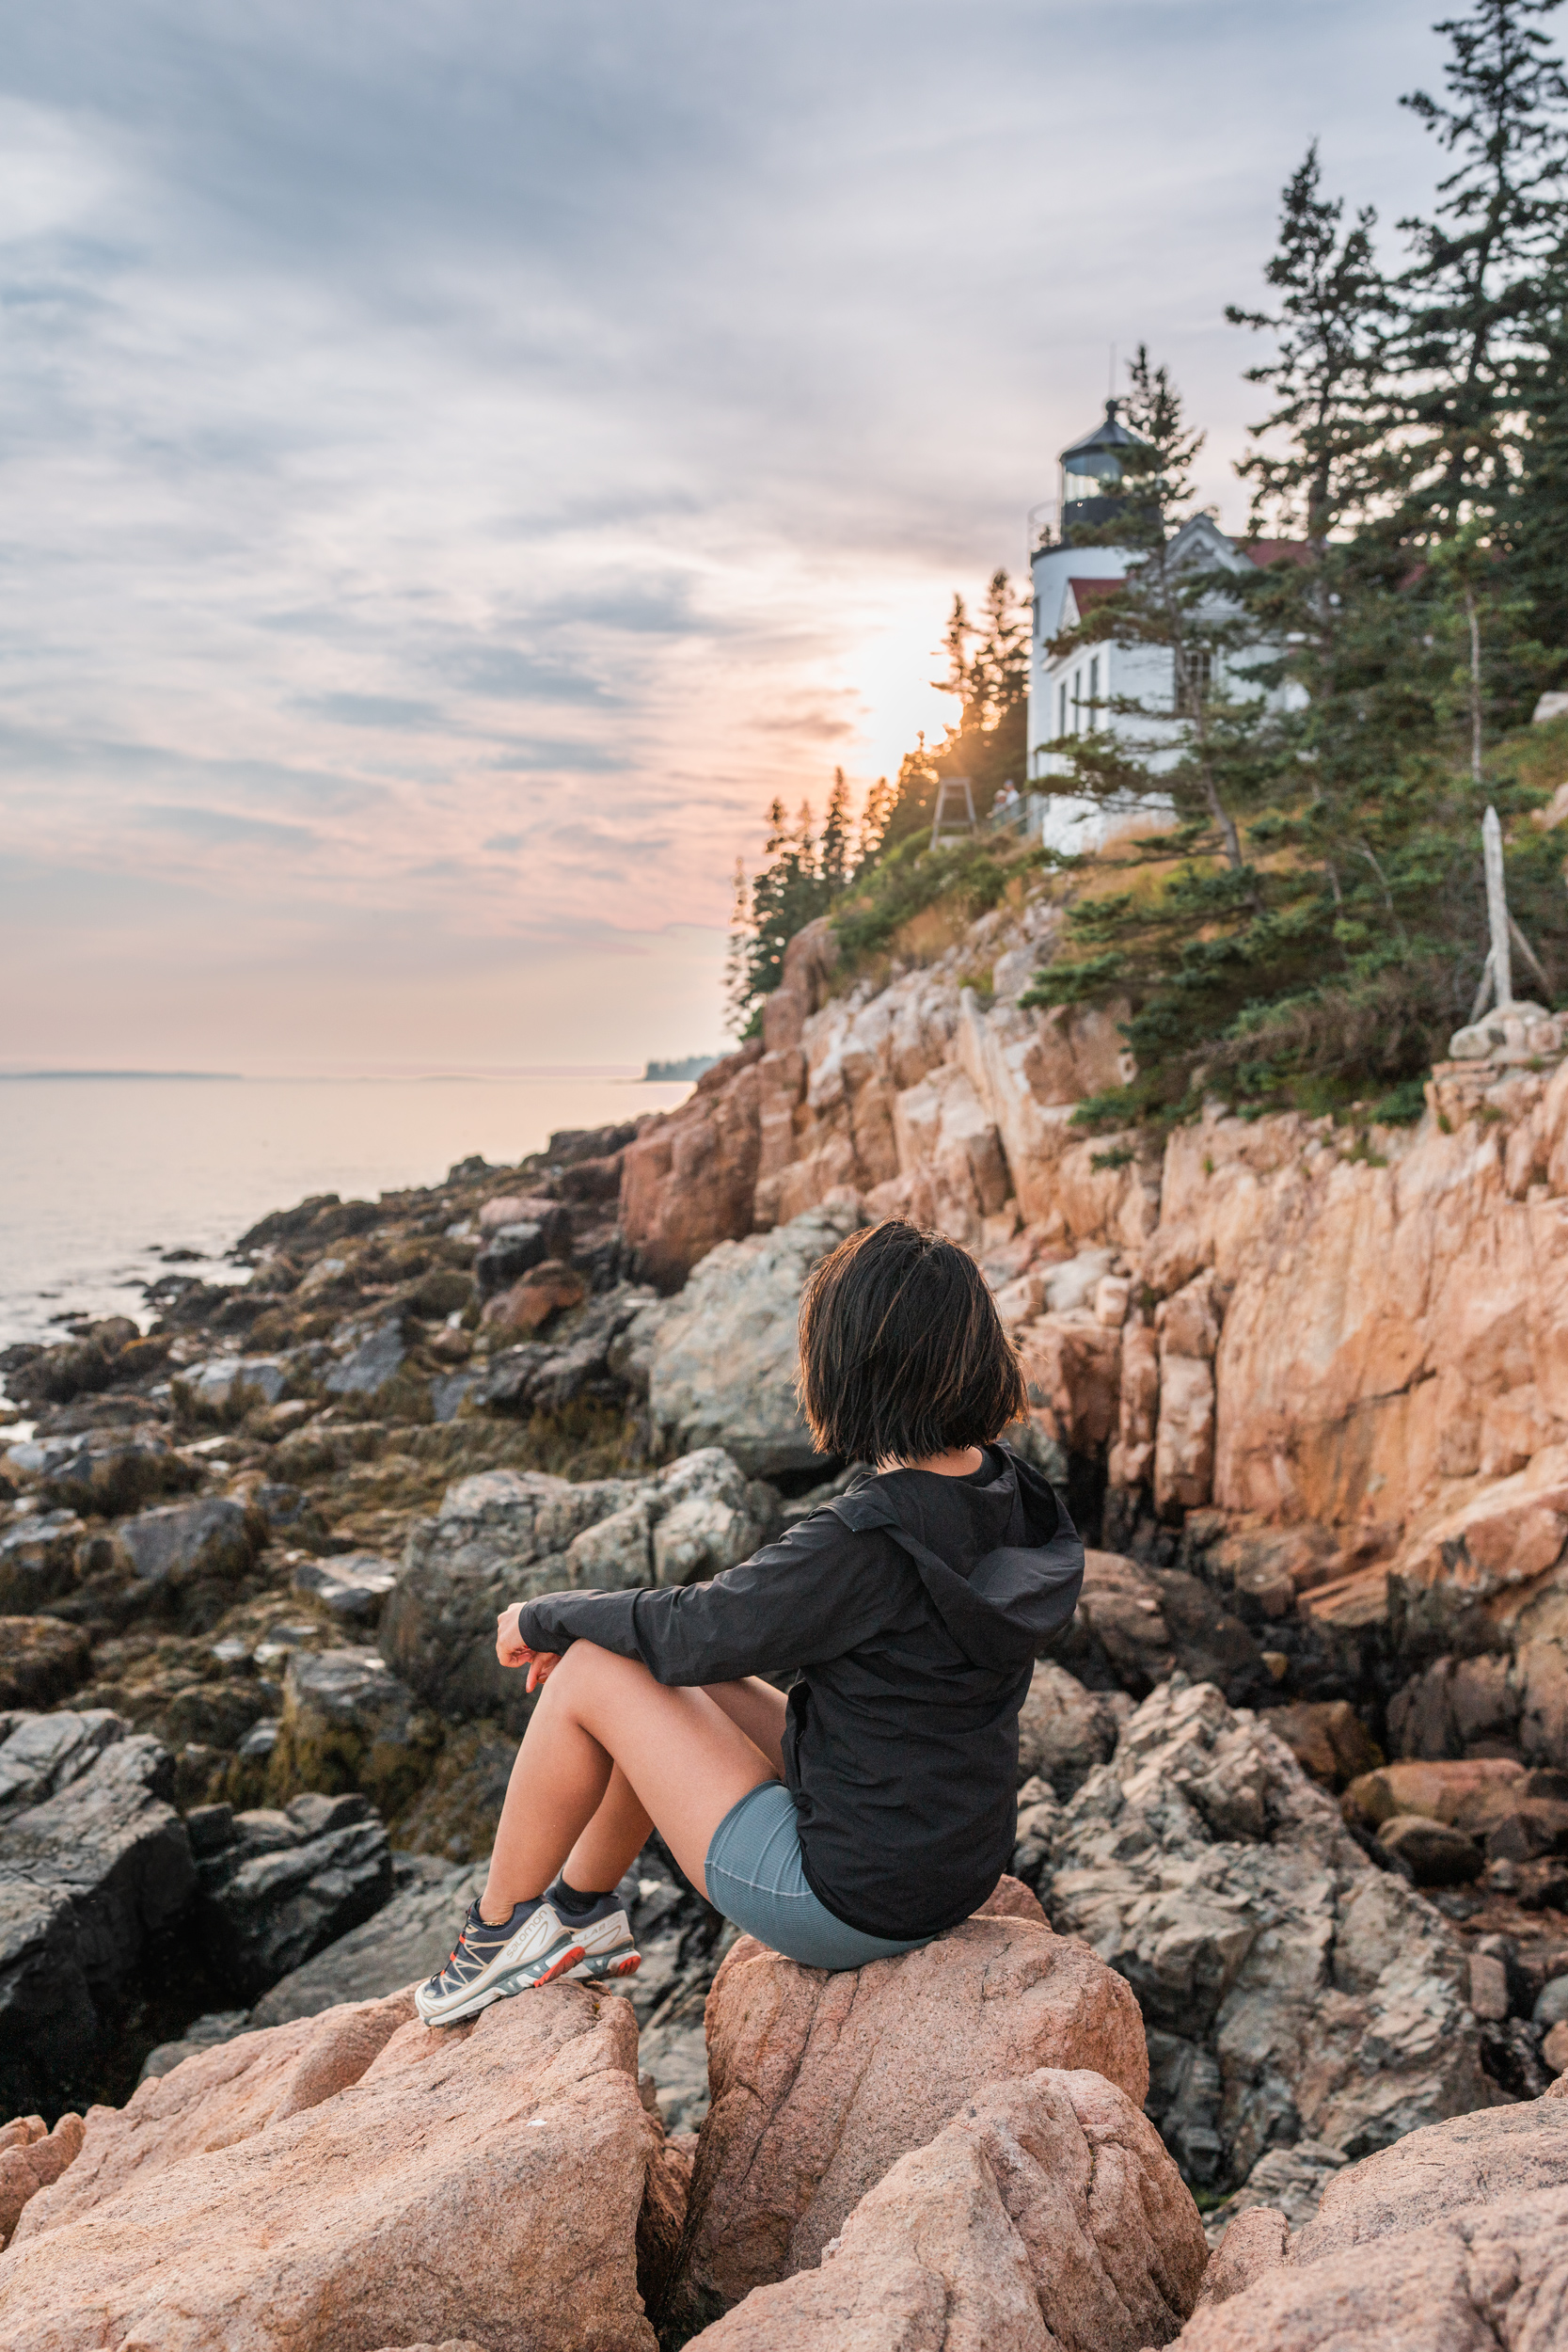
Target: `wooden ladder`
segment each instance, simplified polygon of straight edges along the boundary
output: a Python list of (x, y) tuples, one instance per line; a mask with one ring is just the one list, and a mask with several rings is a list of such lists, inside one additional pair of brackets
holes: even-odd
[[(940, 779), (933, 818), (930, 846), (934, 849), (942, 837), (974, 834), (977, 829), (971, 779), (965, 775)], [(946, 813), (950, 798), (955, 805), (951, 817)], [(961, 795), (962, 814), (958, 813), (958, 803)]]

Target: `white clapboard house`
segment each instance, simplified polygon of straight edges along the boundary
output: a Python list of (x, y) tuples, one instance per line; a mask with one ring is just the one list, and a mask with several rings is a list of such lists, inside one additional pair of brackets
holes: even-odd
[[(1058, 657), (1051, 644), (1122, 583), (1136, 554), (1116, 545), (1066, 545), (1073, 527), (1113, 523), (1120, 506), (1121, 453), (1134, 440), (1111, 400), (1097, 429), (1061, 453), (1060, 526), (1043, 534), (1032, 556), (1034, 617), (1028, 711), (1028, 806), (1046, 846), (1064, 851), (1091, 851), (1131, 820), (1151, 818), (1162, 823), (1174, 813), (1170, 802), (1157, 795), (1129, 796), (1125, 803), (1102, 803), (1053, 788), (1053, 780), (1071, 773), (1065, 739), (1094, 729), (1137, 737), (1144, 746), (1161, 731), (1157, 713), (1169, 712), (1173, 761), (1182, 726), (1197, 700), (1220, 688), (1233, 695), (1243, 686), (1240, 675), (1216, 679), (1206, 658), (1198, 674), (1180, 675), (1169, 648), (1109, 642)], [(1198, 515), (1180, 529), (1167, 559), (1175, 565), (1241, 572), (1295, 549), (1279, 541), (1232, 541), (1208, 516)], [(1134, 717), (1110, 709), (1112, 697), (1135, 698), (1145, 715)]]

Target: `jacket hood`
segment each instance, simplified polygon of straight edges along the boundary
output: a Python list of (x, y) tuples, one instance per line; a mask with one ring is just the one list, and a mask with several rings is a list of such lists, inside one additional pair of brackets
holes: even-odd
[(826, 1507), (855, 1532), (884, 1531), (911, 1559), (949, 1633), (974, 1665), (1007, 1673), (1034, 1659), (1072, 1616), (1083, 1581), (1085, 1549), (1065, 1506), (1045, 1476), (1004, 1446), (984, 1448), (990, 1479), (972, 1481), (907, 1469), (865, 1477)]

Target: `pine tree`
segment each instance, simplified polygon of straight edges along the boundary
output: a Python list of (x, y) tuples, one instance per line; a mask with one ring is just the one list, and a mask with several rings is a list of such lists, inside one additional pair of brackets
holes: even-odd
[(1375, 260), (1372, 238), (1377, 215), (1366, 207), (1342, 232), (1343, 199), (1324, 199), (1316, 140), (1283, 192), (1279, 245), (1263, 274), (1280, 299), (1274, 313), (1227, 307), (1228, 322), (1273, 335), (1275, 356), (1245, 372), (1245, 381), (1270, 387), (1276, 404), (1267, 419), (1250, 429), (1259, 437), (1237, 469), (1253, 485), (1253, 529), (1300, 532), (1319, 561), (1331, 533), (1376, 496), (1375, 448), (1386, 338), (1395, 302)]
[(843, 767), (836, 768), (827, 805), (819, 852), (818, 869), (827, 896), (836, 896), (845, 887), (849, 872), (851, 824), (849, 792)]

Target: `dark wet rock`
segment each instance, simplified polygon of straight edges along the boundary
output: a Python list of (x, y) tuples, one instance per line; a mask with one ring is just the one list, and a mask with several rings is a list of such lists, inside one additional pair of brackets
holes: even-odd
[(380, 1909), (393, 1892), (392, 1860), (385, 1828), (363, 1796), (349, 1794), (334, 1799), (301, 1797), (287, 1810), (257, 1809), (232, 1817), (232, 1839), (205, 1852), (195, 1865), (199, 1885), (199, 1933), (211, 1965), (242, 1999), (254, 2001), (281, 1977)]
[(629, 1392), (626, 1377), (612, 1363), (612, 1352), (641, 1309), (649, 1304), (655, 1295), (646, 1286), (626, 1283), (588, 1300), (549, 1340), (527, 1343), (492, 1357), (488, 1365), (470, 1389), (475, 1404), (506, 1412), (557, 1411), (579, 1398), (606, 1404), (624, 1404)]
[(1481, 1876), (1485, 1859), (1474, 1839), (1456, 1826), (1413, 1815), (1404, 1815), (1385, 1822), (1377, 1833), (1379, 1846), (1407, 1867), (1416, 1885), (1442, 1887), (1467, 1883)]
[(45, 1506), (74, 1512), (109, 1516), (133, 1511), (156, 1495), (191, 1489), (198, 1483), (199, 1471), (152, 1428), (143, 1426), (124, 1431), (105, 1430), (36, 1438), (9, 1449), (4, 1456), (5, 1469), (15, 1482), (35, 1493)]
[(126, 1348), (142, 1338), (137, 1327), (127, 1318), (118, 1316), (88, 1327), (81, 1336), (35, 1353), (8, 1372), (7, 1381), (12, 1396), (36, 1404), (63, 1404), (79, 1395), (109, 1388), (116, 1376), (117, 1360)]
[(198, 1501), (153, 1509), (123, 1522), (116, 1531), (118, 1545), (148, 1603), (156, 1602), (187, 1617), (195, 1625), (214, 1623), (234, 1597), (235, 1589), (253, 1563), (256, 1548), (254, 1522), (243, 1502), (230, 1497), (208, 1497)]
[(78, 1552), (87, 1534), (82, 1520), (74, 1513), (59, 1511), (26, 1516), (15, 1521), (0, 1534), (0, 1612), (22, 1615), (32, 1614), (40, 1605), (70, 1592), (77, 1581)]
[(300, 1240), (319, 1245), (369, 1232), (380, 1221), (383, 1212), (376, 1204), (360, 1200), (342, 1202), (335, 1193), (309, 1197), (293, 1208), (271, 1213), (242, 1235), (234, 1249), (241, 1257), (265, 1248)]
[(336, 1620), (357, 1627), (373, 1628), (396, 1579), (396, 1563), (370, 1552), (334, 1556), (328, 1561), (303, 1559), (294, 1562), (291, 1581), (293, 1592), (317, 1603)]
[(177, 1404), (191, 1416), (223, 1422), (235, 1421), (258, 1405), (272, 1406), (282, 1398), (289, 1384), (289, 1367), (277, 1357), (216, 1357), (176, 1375), (172, 1384)]
[(387, 1812), (399, 1811), (428, 1779), (439, 1743), (439, 1731), (405, 1684), (374, 1650), (340, 1648), (314, 1652), (299, 1648), (291, 1655), (284, 1674), (282, 1716), (272, 1772), (275, 1785), (315, 1790), (363, 1789)]
[(352, 1327), (348, 1333), (341, 1335), (338, 1343), (344, 1349), (338, 1363), (325, 1375), (323, 1385), (328, 1394), (336, 1396), (372, 1396), (383, 1389), (401, 1370), (408, 1353), (401, 1322), (388, 1319), (370, 1327)]
[(191, 1897), (195, 1873), (186, 1832), (168, 1800), (173, 1782), (172, 1760), (155, 1740), (133, 1734), (112, 1714), (0, 1716), (0, 2105), (9, 2113), (60, 2106), (76, 2093), (98, 2058), (117, 2006), (132, 1990), (149, 1941), (178, 1915)]
[(89, 1651), (87, 1636), (81, 1629), (49, 1617), (0, 1616), (0, 1708), (43, 1708), (64, 1698), (82, 1682), (87, 1671)]
[(395, 1890), (373, 1915), (282, 1977), (260, 2000), (249, 2017), (252, 2027), (262, 2027), (318, 2013), (341, 2003), (381, 1997), (423, 1980), (445, 1965), (468, 1906), (483, 1889), (484, 1871), (467, 1865), (454, 1867), (424, 1855), (394, 1855)]

